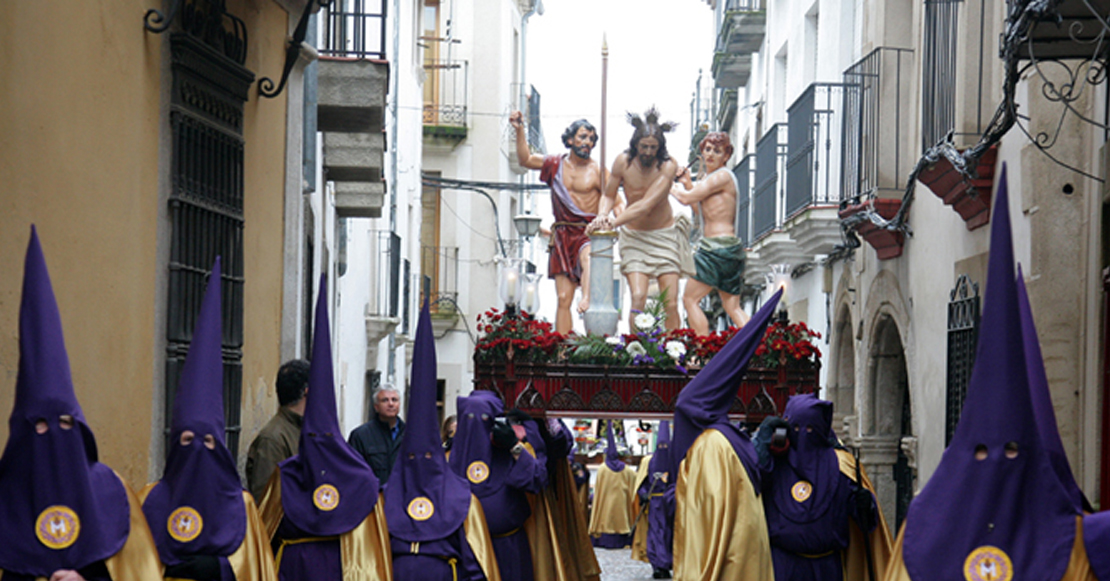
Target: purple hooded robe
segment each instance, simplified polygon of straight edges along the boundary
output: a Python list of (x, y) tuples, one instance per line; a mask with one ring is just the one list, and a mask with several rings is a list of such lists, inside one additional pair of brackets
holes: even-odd
[(485, 579), (485, 575), (474, 557), (463, 526), (469, 512), (472, 497), (469, 481), (450, 470), (444, 455), (438, 427), (436, 405), (436, 383), (437, 365), (434, 338), (427, 303), (421, 310), (416, 332), (408, 406), (409, 420), (396, 464), (385, 487), (385, 510), (390, 536), (395, 581), (453, 581), (457, 569), (459, 579), (474, 581)]
[[(121, 551), (131, 532), (130, 508), (126, 486), (110, 468), (99, 462), (96, 442), (76, 398), (62, 330), (61, 319), (37, 233), (33, 227), (26, 255), (19, 323), (20, 355), (14, 403), (9, 422), (9, 438), (0, 461), (0, 566), (5, 580), (51, 576), (58, 569), (75, 569), (94, 579), (108, 579), (103, 561)], [(36, 422), (45, 421), (48, 430), (36, 434)], [(61, 416), (70, 416), (71, 421), (61, 422)]]
[(1038, 425), (1030, 391), (1012, 249), (1006, 170), (1003, 165), (992, 216), (989, 267), (978, 348), (959, 425), (933, 476), (911, 503), (902, 530), (902, 556), (908, 576), (915, 581), (965, 578), (988, 571), (999, 578), (1061, 579), (1067, 569), (1076, 537), (1078, 509), (1054, 468)]
[(308, 392), (298, 454), (280, 463), (281, 501), (284, 514), (276, 535), (282, 542), (310, 540), (282, 546), (278, 575), (280, 581), (304, 580), (339, 581), (343, 576), (339, 541), (331, 538), (351, 531), (360, 525), (374, 509), (378, 499), (380, 486), (376, 476), (360, 454), (353, 450), (343, 437), (338, 424), (332, 364), (331, 339), (327, 311), (327, 288), (325, 276), (321, 275), (316, 309)]
[[(163, 476), (148, 494), (143, 504), (143, 510), (149, 523), (163, 564), (176, 565), (195, 555), (215, 556), (219, 559), (222, 581), (235, 581), (235, 576), (227, 557), (236, 551), (243, 541), (248, 524), (236, 462), (226, 447), (224, 437), (223, 381), (221, 307), (221, 264), (218, 256), (213, 267), (176, 392), (170, 438), (171, 443)], [(196, 435), (189, 445), (180, 445), (181, 433), (191, 430)], [(210, 450), (204, 444), (205, 435), (210, 435), (216, 440), (214, 449)]]
[(514, 459), (511, 451), (492, 446), (491, 434), (494, 421), (505, 409), (498, 394), (480, 389), (469, 396), (460, 396), (457, 401), (458, 423), (450, 459), (450, 466), (454, 472), (467, 478), (471, 484), (471, 490), (480, 501), (485, 514), (502, 578), (529, 581), (534, 575), (530, 546), (523, 525), (531, 514), (531, 508), (526, 493), (539, 493), (547, 485), (546, 457), (536, 458), (526, 451)]

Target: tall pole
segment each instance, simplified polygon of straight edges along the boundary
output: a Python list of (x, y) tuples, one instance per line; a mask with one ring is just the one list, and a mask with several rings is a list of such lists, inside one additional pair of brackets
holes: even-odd
[(600, 141), (601, 188), (604, 193), (606, 184), (606, 164), (607, 108), (607, 83), (608, 53), (607, 40), (603, 32), (602, 61), (601, 98)]
[[(590, 235), (590, 305), (583, 317), (587, 334), (608, 335), (616, 335), (620, 312), (613, 306), (613, 251), (617, 236), (615, 232), (595, 232)], [(602, 62), (600, 141), (601, 188), (604, 193), (606, 185), (605, 162), (607, 81), (608, 47), (603, 35)]]

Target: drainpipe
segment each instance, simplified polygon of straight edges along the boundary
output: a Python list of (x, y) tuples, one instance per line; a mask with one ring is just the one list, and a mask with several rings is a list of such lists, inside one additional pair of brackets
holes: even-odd
[[(389, 119), (389, 135), (391, 160), (389, 170), (390, 174), (389, 195), (390, 231), (396, 233), (397, 229), (397, 201), (399, 153), (398, 149), (399, 115), (399, 81), (400, 75), (397, 70), (393, 70), (390, 75), (390, 93), (389, 106), (392, 110)], [(392, 42), (390, 64), (390, 69), (395, 69), (398, 63), (400, 47), (400, 27), (401, 7), (400, 0), (392, 0), (393, 17), (392, 22)], [(389, 335), (389, 354), (387, 372), (388, 382), (397, 385), (396, 378), (396, 333), (392, 331)], [(403, 289), (403, 281), (398, 287)], [(399, 312), (404, 312), (402, 307)]]
[[(522, 15), (521, 26), (521, 47), (520, 70), (520, 93), (518, 102), (520, 109), (524, 112), (527, 94), (526, 72), (527, 68), (527, 28), (530, 17), (534, 14), (542, 16), (544, 12), (543, 0), (534, 0), (530, 9)], [(532, 214), (536, 213), (534, 194), (530, 191), (526, 191), (521, 194), (527, 199), (522, 201), (521, 207), (527, 207)], [(525, 185), (527, 173), (519, 177), (520, 185)], [(523, 246), (517, 252), (523, 257)], [(529, 252), (529, 260), (531, 260), (531, 252)], [(525, 120), (527, 129), (527, 120)]]

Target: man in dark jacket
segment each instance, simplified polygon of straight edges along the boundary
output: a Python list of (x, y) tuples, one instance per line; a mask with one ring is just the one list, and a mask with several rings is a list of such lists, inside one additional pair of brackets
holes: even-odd
[(351, 432), (348, 440), (352, 447), (363, 456), (381, 482), (387, 482), (395, 463), (404, 433), (405, 423), (399, 417), (400, 404), (398, 390), (388, 383), (378, 388), (372, 396), (374, 411), (374, 416), (368, 421)]

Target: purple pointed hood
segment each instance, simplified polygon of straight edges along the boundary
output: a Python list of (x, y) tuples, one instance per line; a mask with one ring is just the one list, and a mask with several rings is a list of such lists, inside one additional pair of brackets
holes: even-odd
[(457, 401), (457, 425), (449, 462), (452, 472), (468, 479), (472, 491), (478, 498), (484, 498), (504, 487), (504, 480), (502, 474), (506, 473), (511, 462), (511, 455), (505, 454), (494, 455), (492, 449), (491, 436), (494, 419), (503, 413), (504, 404), (496, 393), (486, 390), (475, 390), (468, 396), (458, 396)]
[[(33, 227), (26, 255), (19, 325), (20, 356), (13, 409), (9, 422), (9, 438), (0, 462), (0, 566), (3, 571), (46, 578), (59, 569), (78, 569), (112, 556), (122, 548), (130, 533), (130, 511), (126, 488), (110, 468), (98, 462), (97, 445), (76, 398), (64, 341), (60, 316), (37, 233)], [(48, 430), (37, 434), (36, 424), (44, 420)], [(60, 416), (73, 417), (63, 428)]]
[[(659, 429), (657, 437), (656, 447), (649, 464), (649, 476), (659, 472), (667, 472), (671, 470), (670, 437), (669, 421), (663, 419), (659, 425)], [(668, 482), (673, 483), (675, 479), (671, 478)]]
[(309, 384), (298, 454), (281, 463), (281, 499), (286, 518), (302, 531), (315, 536), (330, 536), (341, 535), (354, 529), (372, 512), (377, 502), (380, 489), (378, 479), (363, 458), (343, 438), (338, 424), (333, 375), (330, 331), (326, 306), (327, 292), (326, 278), (321, 274), (315, 317), (315, 325), (309, 376)]
[[(191, 555), (229, 556), (241, 545), (246, 529), (246, 515), (236, 463), (224, 442), (224, 424), (221, 300), (221, 262), (218, 256), (213, 267), (176, 392), (167, 460), (162, 479), (151, 490), (143, 504), (143, 511), (150, 526), (162, 563), (173, 566)], [(195, 435), (188, 445), (181, 445), (181, 434), (187, 430)], [(214, 449), (209, 449), (205, 443), (206, 436), (214, 438)]]
[(458, 529), (468, 515), (471, 494), (469, 481), (449, 468), (440, 438), (436, 407), (437, 371), (436, 351), (428, 305), (425, 301), (416, 330), (408, 405), (408, 421), (396, 463), (385, 488), (385, 511), (390, 535), (406, 542), (425, 542), (443, 538)]
[(1012, 576), (1031, 579), (1061, 579), (1068, 564), (1075, 538), (1077, 509), (1072, 503), (1051, 464), (1040, 436), (1030, 395), (1014, 266), (1005, 164), (1003, 165), (992, 217), (988, 277), (977, 352), (960, 420), (951, 442), (932, 477), (910, 505), (904, 526), (903, 556), (908, 573), (915, 580), (964, 578), (969, 568), (994, 567), (1001, 577)]
[(1081, 511), (1090, 506), (1078, 485), (1071, 470), (1058, 430), (1048, 382), (1030, 303), (1020, 265), (1018, 265), (1017, 290), (1021, 319), (1025, 358), (1028, 371), (1030, 392), (1033, 409), (1043, 445), (1054, 470), (1068, 494), (1073, 504)]
[(614, 424), (612, 420), (608, 420), (607, 431), (607, 445), (605, 455), (606, 456), (605, 463), (611, 471), (618, 472), (623, 470), (626, 466), (624, 462), (620, 459), (620, 455), (615, 442), (614, 428)]
[(745, 467), (757, 493), (760, 489), (757, 455), (747, 434), (728, 421), (728, 413), (736, 396), (739, 385), (751, 358), (762, 341), (782, 294), (781, 288), (763, 306), (710, 361), (680, 393), (675, 406), (674, 432), (671, 448), (672, 474), (677, 474), (681, 463), (692, 444), (705, 429), (716, 428), (729, 440)]
[[(796, 525), (810, 523), (824, 517), (832, 503), (842, 497), (837, 494), (838, 486), (842, 483), (838, 457), (834, 449), (837, 440), (832, 428), (833, 406), (831, 402), (819, 399), (815, 393), (792, 395), (785, 406), (782, 417), (790, 426), (788, 433), (790, 444), (783, 463), (775, 461), (775, 477), (768, 495), (775, 504), (777, 512)], [(802, 500), (795, 499), (793, 486), (800, 481), (810, 482), (813, 494)]]

